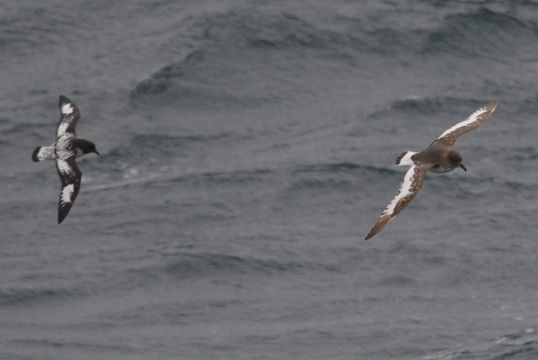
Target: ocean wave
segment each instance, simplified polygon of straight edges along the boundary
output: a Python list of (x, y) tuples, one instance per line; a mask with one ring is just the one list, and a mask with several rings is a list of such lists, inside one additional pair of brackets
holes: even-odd
[[(397, 115), (402, 117), (412, 115), (418, 115), (430, 117), (438, 113), (445, 113), (449, 112), (453, 113), (460, 112), (464, 109), (469, 109), (469, 114), (477, 108), (487, 103), (489, 100), (486, 99), (482, 100), (469, 98), (451, 97), (453, 96), (441, 97), (426, 97), (410, 96), (406, 98), (394, 100), (385, 108), (376, 110), (368, 115), (368, 119), (379, 119)], [(467, 116), (463, 114), (462, 116)]]
[(288, 196), (301, 196), (299, 192), (306, 190), (322, 190), (331, 189), (338, 190), (344, 192), (350, 192), (353, 188), (353, 182), (348, 180), (340, 179), (333, 179), (335, 178), (327, 179), (312, 178), (310, 179), (303, 179), (294, 181), (288, 186), (287, 190)]
[[(279, 11), (256, 11), (252, 9), (244, 9), (215, 14), (204, 14), (189, 21), (188, 29), (182, 28), (177, 37), (187, 37), (186, 42), (192, 42), (189, 53), (164, 65), (157, 71), (137, 83), (130, 93), (130, 102), (133, 107), (148, 106), (168, 106), (194, 110), (226, 109), (241, 106), (256, 107), (282, 101), (287, 101), (295, 96), (303, 78), (311, 78), (314, 74), (345, 71), (350, 68), (379, 69), (378, 58), (387, 59), (387, 54), (408, 64), (413, 64), (418, 55), (424, 63), (423, 54), (438, 56), (447, 54), (468, 56), (474, 58), (501, 56), (500, 49), (513, 48), (516, 53), (538, 39), (538, 25), (530, 20), (524, 20), (509, 13), (496, 12), (485, 8), (476, 8), (470, 11), (447, 15), (429, 27), (402, 26), (398, 24), (375, 24), (372, 20), (361, 18), (347, 18), (342, 24), (337, 16), (326, 23), (317, 23), (298, 14)], [(424, 111), (430, 111), (435, 102), (414, 102), (407, 100), (395, 105), (407, 109), (415, 105)]]
[[(106, 168), (108, 175), (115, 173), (115, 177), (108, 176), (92, 186), (81, 190), (87, 192), (107, 191), (111, 189), (132, 186), (150, 187), (159, 186), (168, 186), (175, 183), (194, 183), (198, 186), (204, 185), (215, 185), (236, 184), (240, 186), (250, 183), (259, 183), (263, 181), (265, 177), (274, 174), (273, 170), (260, 168), (261, 169), (222, 171), (184, 171), (190, 163), (171, 169), (170, 167), (156, 166), (152, 166), (152, 162), (141, 162), (130, 159), (128, 163), (123, 160), (118, 160), (119, 166), (102, 165)], [(193, 220), (199, 216), (195, 214)]]
[(160, 155), (169, 156), (175, 155), (201, 146), (207, 146), (219, 141), (231, 140), (233, 135), (224, 133), (215, 135), (189, 135), (181, 136), (162, 134), (149, 134), (137, 135), (130, 139), (127, 144), (120, 145), (112, 149), (106, 156), (112, 159), (117, 158), (147, 157), (150, 153), (153, 157)]
[(62, 31), (71, 27), (76, 27), (76, 22), (73, 18), (65, 17), (55, 11), (47, 11), (42, 8), (34, 8), (30, 7), (18, 11), (14, 11), (8, 16), (2, 16), (0, 19), (0, 43), (4, 49), (14, 52), (24, 56), (31, 54), (36, 48), (49, 47), (55, 45), (60, 41)]
[(489, 57), (500, 51), (506, 52), (508, 47), (518, 47), (522, 43), (535, 43), (538, 39), (538, 27), (535, 22), (522, 20), (508, 13), (495, 12), (486, 8), (480, 8), (476, 11), (449, 15), (444, 18), (443, 22), (439, 28), (426, 34), (425, 43), (421, 51), (428, 54), (446, 53), (464, 55), (475, 57)]
[(370, 177), (375, 177), (391, 175), (398, 172), (394, 169), (364, 165), (348, 162), (337, 162), (333, 163), (302, 165), (296, 167), (291, 170), (292, 179), (286, 188), (284, 198), (287, 199), (294, 197), (303, 197), (302, 191), (317, 191), (322, 189), (327, 190), (331, 189), (341, 192), (349, 193), (360, 183), (368, 183)]
[(205, 39), (216, 43), (233, 45), (235, 47), (250, 48), (287, 49), (301, 47), (307, 48), (332, 47), (349, 39), (349, 35), (321, 28), (295, 14), (284, 12), (261, 12), (250, 9), (240, 11), (233, 11), (215, 16), (200, 19), (196, 25), (203, 33)]
[(321, 202), (325, 204), (329, 202), (356, 202), (361, 195), (365, 187), (370, 189), (376, 184), (380, 183), (379, 178), (389, 178), (393, 176), (397, 176), (397, 170), (388, 168), (361, 165), (349, 162), (337, 162), (324, 164), (302, 165), (294, 168), (289, 171), (289, 180), (281, 190), (279, 196), (280, 201), (284, 204), (304, 203), (306, 202), (311, 203)]
[(515, 99), (516, 102), (517, 100), (517, 104), (518, 106), (514, 109), (518, 109), (517, 110), (516, 118), (521, 118), (520, 114), (531, 114), (534, 116), (538, 111), (538, 96), (534, 95), (534, 96), (528, 98), (522, 99), (524, 100)]
[[(190, 60), (196, 54), (203, 54), (203, 50), (198, 50), (178, 62), (167, 65), (152, 75), (147, 79), (140, 81), (130, 93), (130, 103), (134, 108), (146, 106), (156, 107), (167, 106), (175, 108), (180, 108), (184, 111), (189, 110), (201, 110), (206, 111), (232, 108), (240, 106), (252, 107), (271, 103), (276, 99), (283, 98), (276, 92), (267, 94), (263, 91), (255, 91), (251, 87), (251, 91), (236, 91), (224, 81), (217, 81), (217, 79), (227, 78), (228, 80), (237, 76), (237, 71), (232, 62), (218, 64), (213, 60), (206, 64), (197, 65)], [(251, 83), (249, 76), (245, 73), (244, 81), (240, 80), (238, 82)], [(213, 54), (214, 59), (220, 55)]]
[[(273, 170), (266, 168), (257, 168), (259, 169), (242, 170), (244, 169), (225, 172), (206, 172), (197, 174), (193, 174), (188, 178), (200, 183), (223, 184), (243, 184), (251, 182), (257, 182), (262, 181), (264, 177), (268, 176), (274, 173)], [(185, 181), (184, 176), (179, 178), (172, 179), (172, 181)]]
[(446, 350), (426, 355), (421, 358), (423, 360), (453, 360), (476, 359), (514, 360), (525, 360), (538, 358), (538, 337), (534, 333), (534, 329), (529, 328), (519, 333), (511, 334), (506, 335), (492, 341), (474, 345), (464, 346), (458, 349), (452, 350)]
[(158, 95), (164, 93), (171, 88), (173, 79), (178, 79), (184, 76), (185, 72), (191, 71), (191, 68), (195, 67), (203, 61), (205, 52), (202, 50), (196, 50), (187, 55), (185, 58), (177, 63), (170, 64), (153, 74), (150, 79), (144, 80), (139, 82), (131, 94), (132, 98), (137, 99), (144, 95)]
[(69, 298), (86, 294), (86, 292), (80, 289), (41, 288), (37, 287), (33, 288), (8, 288), (0, 289), (0, 306), (22, 306), (34, 303), (40, 303), (53, 300), (59, 300)]
[(505, 159), (510, 162), (515, 162), (519, 163), (525, 161), (533, 161), (538, 160), (538, 149), (534, 146), (527, 146), (523, 147), (514, 147), (498, 149), (495, 151), (494, 155), (499, 155), (504, 154)]
[(397, 171), (393, 169), (384, 167), (379, 167), (368, 165), (362, 165), (350, 162), (334, 162), (336, 163), (314, 164), (306, 165), (302, 165), (295, 167), (293, 171), (295, 174), (315, 172), (347, 172), (357, 170), (363, 170), (367, 172), (376, 173), (381, 175), (385, 174), (397, 173)]
[(414, 35), (394, 28), (371, 29), (366, 23), (358, 22), (344, 28), (318, 24), (295, 13), (276, 11), (261, 11), (249, 8), (217, 14), (204, 14), (189, 20), (189, 29), (178, 30), (178, 38), (187, 38), (183, 42), (192, 42), (189, 53), (167, 64), (137, 83), (130, 93), (130, 101), (133, 107), (148, 105), (181, 107), (185, 109), (218, 109), (239, 106), (258, 106), (286, 100), (296, 95), (303, 78), (330, 71), (341, 72), (350, 66), (355, 68), (365, 58), (384, 56), (388, 53), (397, 55), (405, 44), (413, 40)]
[[(234, 135), (226, 133), (211, 135), (196, 134), (188, 135), (148, 134), (136, 135), (109, 150), (103, 157), (106, 161), (85, 163), (87, 169), (91, 169), (86, 176), (86, 184), (91, 178), (92, 186), (84, 187), (81, 191), (100, 191), (129, 186), (146, 186), (153, 183), (174, 182), (184, 181), (200, 175), (199, 172), (185, 174), (186, 169), (200, 156), (204, 153), (206, 148), (221, 142), (233, 141)], [(92, 173), (101, 175), (98, 179), (92, 177)], [(164, 163), (162, 159), (168, 159)]]
[(180, 277), (204, 277), (218, 274), (227, 275), (231, 274), (238, 275), (252, 275), (256, 274), (269, 275), (274, 275), (285, 272), (292, 271), (297, 271), (304, 268), (302, 264), (290, 261), (284, 262), (245, 256), (227, 255), (211, 253), (200, 253), (198, 254), (188, 254), (174, 255), (175, 260), (167, 265), (164, 271), (169, 274)]
[(32, 136), (37, 138), (41, 138), (44, 132), (40, 129), (47, 128), (54, 128), (50, 123), (42, 123), (38, 124), (34, 123), (17, 123), (8, 128), (2, 129), (2, 133), (6, 135), (13, 135), (24, 134), (28, 136)]

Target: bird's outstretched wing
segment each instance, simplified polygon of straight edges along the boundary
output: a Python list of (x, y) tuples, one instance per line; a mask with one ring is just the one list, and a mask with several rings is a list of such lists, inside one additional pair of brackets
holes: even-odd
[(80, 116), (80, 112), (77, 106), (70, 100), (66, 97), (60, 94), (59, 100), (60, 118), (57, 129), (57, 137), (67, 134), (72, 134), (74, 137), (76, 134), (75, 128)]
[(56, 157), (55, 151), (55, 147), (53, 146), (45, 146), (43, 147), (36, 147), (33, 152), (32, 155), (32, 159), (35, 163), (36, 162), (44, 160), (54, 160)]
[(379, 232), (399, 214), (411, 201), (417, 194), (423, 184), (425, 175), (431, 166), (420, 163), (414, 163), (406, 173), (402, 182), (398, 193), (383, 211), (376, 223), (365, 238), (365, 240), (368, 240)]
[(56, 161), (56, 165), (62, 185), (59, 199), (58, 214), (58, 223), (62, 222), (69, 212), (77, 196), (79, 191), (82, 174), (75, 162), (75, 155), (65, 160), (57, 159)]
[(451, 146), (453, 145), (460, 136), (474, 129), (478, 128), (481, 124), (487, 120), (494, 111), (496, 109), (497, 103), (493, 101), (482, 107), (469, 116), (466, 120), (462, 121), (443, 132), (434, 142), (441, 141)]

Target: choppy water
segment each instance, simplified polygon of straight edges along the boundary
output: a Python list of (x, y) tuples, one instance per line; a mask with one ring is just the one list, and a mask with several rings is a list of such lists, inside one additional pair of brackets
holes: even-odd
[[(1, 184), (0, 287), (0, 359), (380, 359), (538, 359), (537, 207), (538, 3), (534, 1), (297, 1), (48, 1), (27, 0), (0, 2), (0, 177)], [(396, 192), (403, 170), (392, 165), (403, 150), (419, 150), (445, 130), (494, 98), (500, 105), (488, 123), (457, 142), (469, 171), (429, 176), (421, 193), (397, 219), (371, 241), (362, 241), (380, 212)], [(63, 225), (56, 224), (59, 183), (53, 163), (31, 163), (32, 148), (53, 142), (59, 93), (74, 99), (82, 111), (77, 134), (96, 142), (102, 157), (90, 155), (78, 160), (84, 178), (80, 195)]]

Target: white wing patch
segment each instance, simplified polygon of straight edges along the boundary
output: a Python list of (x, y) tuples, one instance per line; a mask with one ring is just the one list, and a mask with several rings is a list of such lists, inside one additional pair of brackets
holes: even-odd
[(472, 114), (465, 120), (453, 126), (442, 133), (437, 139), (441, 139), (442, 138), (448, 134), (456, 130), (461, 127), (466, 126), (476, 121), (479, 116), (484, 113), (488, 111), (488, 109), (484, 106), (476, 111)]
[(53, 146), (45, 146), (39, 148), (35, 155), (35, 160), (33, 161), (52, 160), (56, 159), (55, 151), (55, 147)]
[(69, 184), (62, 188), (61, 195), (60, 199), (62, 203), (71, 203), (72, 201), (72, 196), (74, 192), (74, 184)]
[(64, 103), (61, 108), (61, 113), (64, 115), (68, 115), (72, 113), (73, 111), (73, 106), (69, 103)]
[(59, 160), (58, 158), (57, 163), (58, 167), (58, 171), (63, 175), (72, 175), (74, 172), (72, 168), (69, 163), (63, 160)]
[(416, 152), (411, 151), (407, 151), (402, 157), (397, 164), (399, 166), (412, 166), (414, 165), (414, 161), (411, 158), (412, 156), (416, 154)]
[(395, 208), (400, 201), (401, 200), (412, 193), (412, 187), (415, 173), (416, 165), (412, 165), (406, 173), (403, 182), (401, 183), (399, 191), (395, 198), (388, 204), (387, 208), (383, 211), (383, 215), (393, 215)]
[(56, 161), (57, 170), (59, 174), (62, 183), (62, 187), (60, 193), (58, 211), (58, 223), (62, 222), (68, 214), (74, 202), (79, 190), (81, 179), (81, 173), (77, 166), (73, 155), (66, 160), (61, 157), (61, 154), (56, 153), (58, 157)]
[(428, 164), (416, 164), (411, 166), (405, 175), (403, 181), (400, 186), (399, 192), (383, 211), (381, 215), (373, 227), (365, 238), (365, 241), (374, 236), (378, 233), (388, 224), (394, 219), (396, 215), (404, 209), (412, 200), (415, 197), (422, 186), (424, 181), (424, 176), (430, 167)]
[(67, 129), (70, 126), (71, 122), (69, 121), (65, 121), (64, 119), (58, 126), (57, 132), (57, 136), (60, 136), (65, 133)]
[(60, 96), (60, 110), (61, 116), (58, 124), (57, 131), (57, 137), (67, 134), (75, 134), (75, 127), (79, 119), (79, 111), (76, 105), (64, 96)]

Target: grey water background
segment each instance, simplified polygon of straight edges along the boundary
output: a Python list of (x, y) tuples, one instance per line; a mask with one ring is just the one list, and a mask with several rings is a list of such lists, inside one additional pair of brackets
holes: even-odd
[[(0, 359), (470, 359), (538, 359), (537, 201), (538, 3), (534, 1), (237, 1), (56, 1), (21, 0), (0, 2), (0, 209)], [(398, 188), (405, 169), (394, 166), (394, 159), (404, 150), (420, 150), (447, 128), (463, 119), (491, 99), (500, 104), (490, 120), (457, 143), (469, 171), (427, 176), (425, 187), (406, 210), (382, 232), (366, 243), (362, 240)], [(60, 183), (52, 162), (31, 163), (33, 147), (53, 143), (60, 93), (69, 97), (82, 109), (77, 134), (95, 142), (102, 156), (89, 155), (77, 161), (84, 175), (81, 191), (65, 223), (56, 224)]]

